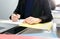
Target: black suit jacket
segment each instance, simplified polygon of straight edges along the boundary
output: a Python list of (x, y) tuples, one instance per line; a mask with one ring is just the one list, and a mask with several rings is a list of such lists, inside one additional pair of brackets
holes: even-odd
[[(42, 22), (40, 23), (48, 22), (52, 20), (53, 18), (51, 14), (51, 11), (48, 0), (32, 0), (34, 1), (33, 4), (31, 12), (32, 13), (32, 17), (34, 17), (42, 19)], [(13, 12), (16, 14), (20, 14), (22, 19), (24, 19), (25, 10), (26, 0), (19, 0), (16, 10)]]

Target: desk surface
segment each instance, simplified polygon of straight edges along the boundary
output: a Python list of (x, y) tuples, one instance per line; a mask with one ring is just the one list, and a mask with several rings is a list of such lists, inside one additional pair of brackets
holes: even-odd
[(25, 20), (21, 19), (16, 22), (14, 22), (10, 20), (4, 20), (0, 19), (0, 23), (4, 23), (11, 24), (17, 24), (17, 25), (23, 22)]
[(2, 29), (0, 29), (0, 33), (1, 33), (10, 29), (14, 27), (15, 27), (17, 26), (12, 24), (0, 23), (0, 27), (2, 27)]
[(28, 36), (35, 36), (46, 37), (54, 38), (58, 38), (57, 34), (52, 32), (53, 33), (37, 33), (25, 34), (21, 34), (19, 35)]
[(14, 27), (16, 27), (16, 23), (15, 25), (11, 20), (1, 20), (0, 18), (0, 27), (4, 28), (5, 29), (0, 29), (0, 33), (1, 33)]
[(4, 23), (11, 24), (16, 24), (20, 26), (27, 27), (31, 28), (40, 29), (50, 30), (52, 25), (52, 22), (50, 22), (42, 24), (42, 23), (32, 25), (21, 23), (25, 20), (22, 19), (20, 20), (17, 21), (19, 22), (13, 22), (10, 20), (0, 20), (0, 23)]

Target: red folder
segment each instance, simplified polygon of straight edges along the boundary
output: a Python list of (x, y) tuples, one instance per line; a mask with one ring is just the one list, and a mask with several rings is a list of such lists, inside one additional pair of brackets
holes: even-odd
[(23, 36), (17, 35), (13, 35), (7, 34), (9, 35), (4, 34), (0, 34), (0, 39), (55, 39), (53, 38), (48, 38), (35, 36)]

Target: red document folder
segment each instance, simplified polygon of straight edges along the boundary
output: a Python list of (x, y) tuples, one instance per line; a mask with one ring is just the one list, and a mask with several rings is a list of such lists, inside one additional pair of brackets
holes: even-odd
[(43, 37), (31, 36), (23, 36), (17, 35), (13, 35), (7, 34), (9, 35), (4, 34), (0, 34), (0, 39), (56, 39), (54, 38), (47, 38)]

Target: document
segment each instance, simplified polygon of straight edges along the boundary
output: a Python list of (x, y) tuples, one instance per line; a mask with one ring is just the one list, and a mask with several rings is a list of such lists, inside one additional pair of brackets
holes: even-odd
[(50, 30), (53, 24), (52, 22), (43, 23), (35, 24), (31, 25), (26, 23), (23, 23), (24, 20), (22, 19), (20, 20), (19, 20), (16, 22), (14, 22), (10, 20), (0, 20), (0, 23), (7, 23), (12, 24), (16, 24), (20, 26), (31, 28), (39, 29)]
[(50, 30), (51, 30), (53, 23), (52, 22), (48, 22), (46, 23), (40, 23), (31, 25), (26, 23), (20, 23), (19, 26), (27, 27), (32, 28), (39, 29)]
[(13, 24), (17, 24), (17, 25), (23, 22), (23, 19), (16, 21), (18, 22), (14, 22), (11, 20), (4, 20), (0, 19), (0, 23), (6, 23)]

